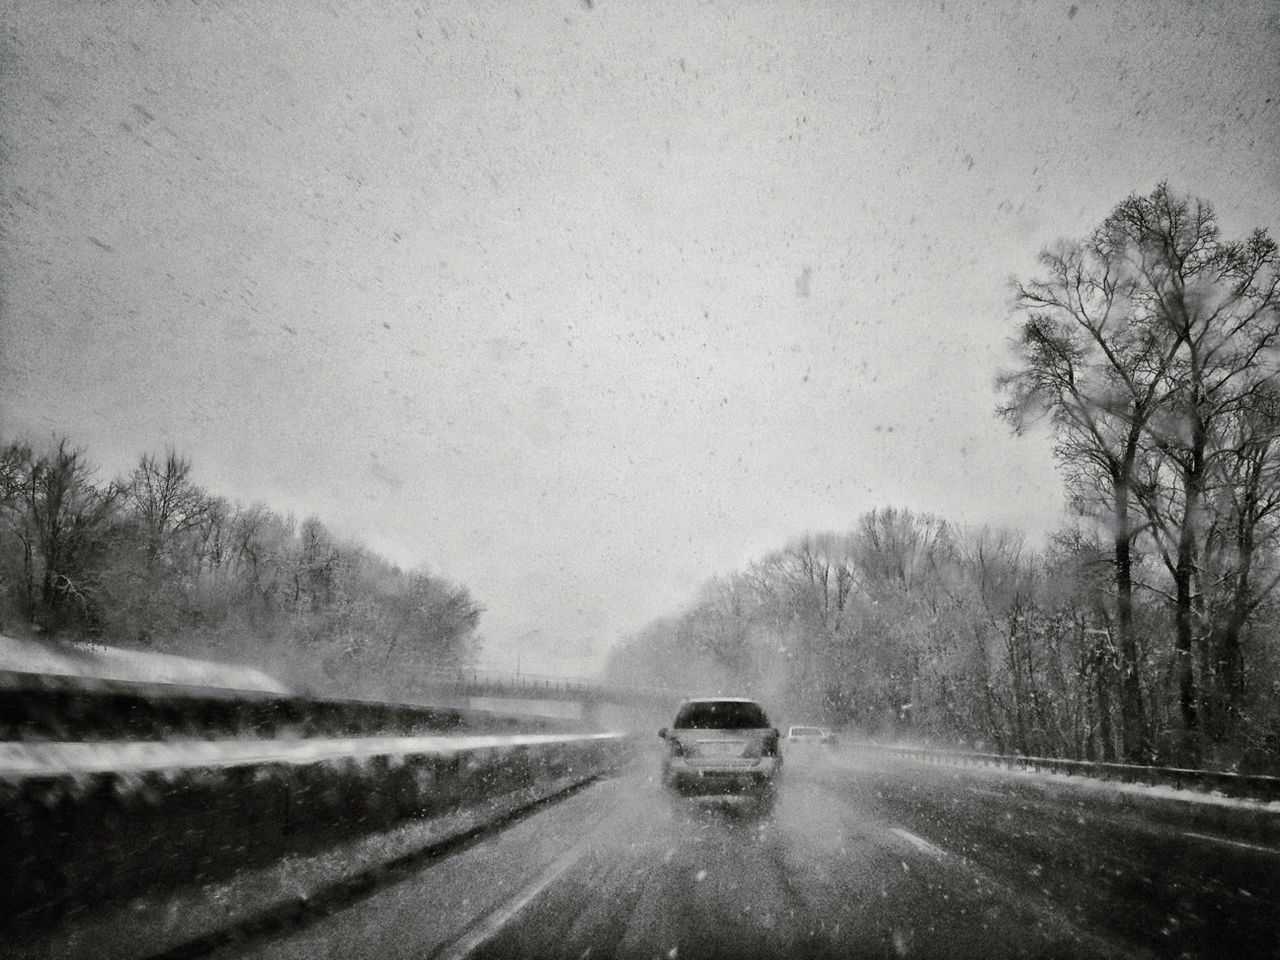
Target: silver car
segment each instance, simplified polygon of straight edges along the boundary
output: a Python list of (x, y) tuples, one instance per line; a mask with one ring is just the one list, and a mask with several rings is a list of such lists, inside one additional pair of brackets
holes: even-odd
[(662, 763), (663, 784), (680, 793), (749, 795), (767, 805), (773, 804), (783, 760), (779, 748), (780, 735), (758, 703), (747, 698), (703, 698), (687, 700), (679, 709), (672, 727), (659, 730), (659, 736), (668, 744)]
[(835, 746), (835, 735), (822, 728), (811, 726), (790, 726), (786, 739), (788, 747), (795, 746), (802, 747), (812, 745)]

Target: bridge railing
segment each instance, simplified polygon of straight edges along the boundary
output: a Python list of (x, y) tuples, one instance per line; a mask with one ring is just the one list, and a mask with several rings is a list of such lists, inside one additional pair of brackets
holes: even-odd
[(1221, 793), (1227, 796), (1266, 801), (1280, 801), (1280, 777), (1182, 768), (989, 753), (879, 744), (853, 741), (850, 746), (928, 764), (995, 767), (1047, 772), (1130, 783)]
[(473, 668), (431, 670), (418, 676), (418, 680), (425, 688), (511, 692), (538, 695), (565, 695), (583, 699), (623, 702), (642, 700), (657, 702), (678, 701), (679, 696), (666, 689), (606, 683), (597, 679)]

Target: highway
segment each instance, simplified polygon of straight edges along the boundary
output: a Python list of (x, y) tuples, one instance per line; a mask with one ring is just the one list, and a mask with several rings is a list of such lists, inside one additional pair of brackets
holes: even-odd
[(754, 957), (1280, 957), (1280, 837), (1165, 821), (1118, 802), (1116, 791), (1065, 789), (1027, 774), (912, 766), (852, 753), (790, 756), (780, 804), (772, 816), (763, 816), (743, 802), (670, 799), (656, 782), (656, 756), (646, 757), (625, 775), (592, 784), (465, 849), (388, 882), (325, 916), (223, 949), (217, 956), (286, 960), (323, 957), (429, 958)]

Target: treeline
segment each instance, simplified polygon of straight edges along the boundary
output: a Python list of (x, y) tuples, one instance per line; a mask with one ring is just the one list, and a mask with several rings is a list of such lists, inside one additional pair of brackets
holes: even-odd
[[(614, 682), (662, 686), (686, 695), (739, 692), (763, 697), (792, 721), (825, 723), (875, 736), (904, 737), (975, 749), (1109, 761), (1124, 757), (1112, 560), (1105, 542), (1090, 530), (1063, 530), (1044, 550), (1030, 550), (1017, 534), (985, 528), (965, 530), (936, 517), (889, 508), (870, 511), (847, 533), (806, 536), (737, 572), (706, 583), (697, 602), (680, 615), (654, 622), (615, 649), (606, 672)], [(1243, 653), (1247, 686), (1231, 736), (1206, 744), (1197, 762), (1274, 771), (1280, 722), (1280, 652), (1275, 641), (1280, 614), (1269, 604), (1254, 612)], [(1135, 599), (1133, 613), (1142, 665), (1140, 677), (1153, 760), (1185, 762), (1178, 704), (1173, 612), (1163, 598), (1146, 591)]]
[(1264, 230), (1237, 241), (1224, 239), (1210, 205), (1159, 186), (1151, 195), (1126, 198), (1086, 239), (1059, 244), (1041, 255), (1041, 275), (1017, 285), (1017, 364), (998, 378), (999, 415), (1018, 432), (1047, 421), (1078, 523), (1041, 551), (1027, 551), (1012, 534), (961, 533), (941, 520), (892, 511), (869, 513), (851, 533), (806, 539), (712, 586), (695, 608), (630, 640), (611, 665), (620, 675), (685, 675), (678, 663), (714, 682), (753, 684), (771, 679), (792, 706), (833, 721), (1026, 752), (1110, 760), (1275, 765), (1280, 742), (1280, 672), (1277, 668), (1280, 511), (1280, 264), (1275, 243)]
[(193, 481), (190, 461), (174, 452), (142, 456), (129, 476), (102, 481), (83, 451), (64, 439), (40, 449), (20, 441), (0, 447), (0, 631), (57, 638), (89, 638), (112, 644), (256, 665), (304, 688), (346, 696), (413, 697), (416, 673), (466, 662), (474, 656), (480, 608), (465, 589), (424, 571), (404, 571), (358, 544), (338, 541), (317, 517), (297, 521), (259, 504), (245, 505), (211, 494)]

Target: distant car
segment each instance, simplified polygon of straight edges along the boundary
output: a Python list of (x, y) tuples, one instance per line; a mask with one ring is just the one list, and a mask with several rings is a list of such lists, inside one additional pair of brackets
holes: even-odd
[(780, 733), (770, 724), (765, 712), (757, 702), (744, 698), (702, 698), (687, 700), (680, 708), (671, 727), (660, 730), (659, 735), (668, 745), (662, 764), (663, 784), (680, 793), (713, 794), (739, 794), (749, 796), (767, 806), (772, 805), (783, 762), (779, 747)]
[(811, 745), (834, 746), (836, 742), (836, 738), (834, 734), (822, 728), (811, 726), (790, 726), (786, 738), (788, 747), (795, 745), (802, 747)]

